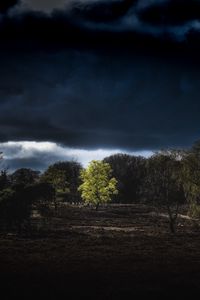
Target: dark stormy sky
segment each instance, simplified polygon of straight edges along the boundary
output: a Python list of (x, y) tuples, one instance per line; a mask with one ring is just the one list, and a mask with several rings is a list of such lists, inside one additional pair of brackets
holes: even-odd
[(47, 164), (62, 159), (76, 159), (85, 164), (91, 159), (98, 158), (121, 151), (147, 155), (152, 151), (166, 147), (187, 147), (200, 137), (200, 5), (200, 0), (20, 0), (1, 0), (0, 5), (0, 150), (4, 152), (5, 162), (10, 169), (27, 166), (43, 170)]

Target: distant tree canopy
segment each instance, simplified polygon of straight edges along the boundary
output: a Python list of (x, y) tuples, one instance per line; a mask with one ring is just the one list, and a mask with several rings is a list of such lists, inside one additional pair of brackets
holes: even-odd
[(46, 182), (52, 184), (55, 189), (57, 193), (63, 194), (63, 196), (66, 201), (73, 202), (79, 202), (80, 200), (80, 195), (78, 192), (78, 187), (80, 184), (80, 171), (82, 170), (82, 166), (78, 162), (72, 161), (67, 161), (65, 162), (59, 162), (52, 165), (48, 167), (48, 168), (43, 174), (41, 177), (41, 182)]
[[(151, 200), (159, 202), (162, 204), (169, 205), (177, 202), (180, 198), (184, 198), (183, 187), (181, 181), (181, 177), (180, 179), (182, 165), (180, 160), (175, 158), (172, 153), (163, 151), (155, 154), (148, 159), (146, 166), (147, 173), (146, 174), (146, 184), (147, 194), (148, 198), (154, 198)], [(179, 192), (181, 193), (179, 198)]]
[(117, 179), (118, 183), (118, 188), (119, 192), (115, 199), (116, 202), (133, 203), (141, 200), (142, 194), (142, 187), (146, 170), (145, 167), (146, 159), (142, 157), (137, 157), (125, 154), (117, 154), (111, 156), (104, 159), (104, 161), (110, 164), (112, 171), (113, 176)]
[(64, 171), (54, 166), (50, 166), (41, 177), (41, 182), (45, 182), (51, 184), (52, 186), (55, 190), (57, 192), (63, 191), (63, 192), (67, 190), (68, 192), (68, 183), (66, 179), (66, 175)]
[(196, 217), (200, 218), (200, 141), (196, 142), (190, 150), (186, 152), (182, 160), (182, 178), (185, 195), (186, 199), (187, 199), (189, 204), (190, 204), (190, 213), (195, 217)]
[(39, 178), (40, 172), (32, 170), (32, 169), (25, 168), (21, 168), (17, 170), (10, 176), (12, 184), (17, 186), (20, 185), (26, 186), (32, 184), (33, 184), (39, 180)]
[[(24, 225), (29, 223), (31, 219), (32, 211), (35, 210), (43, 217), (47, 216), (52, 206), (57, 210), (59, 202), (63, 199), (73, 202), (77, 202), (81, 199), (78, 191), (78, 187), (80, 184), (80, 171), (82, 168), (80, 164), (71, 160), (70, 162), (59, 162), (52, 165), (41, 175), (40, 172), (27, 168), (21, 168), (15, 171), (11, 174), (8, 174), (7, 170), (0, 170), (0, 227), (9, 230), (20, 230)], [(0, 158), (3, 159), (2, 152)]]
[(176, 156), (174, 151), (162, 151), (155, 154), (148, 159), (146, 167), (147, 168), (146, 183), (146, 198), (158, 206), (163, 206), (168, 214), (170, 223), (169, 221), (171, 231), (175, 233), (175, 225), (177, 218), (180, 205), (184, 203), (185, 200), (183, 187), (180, 175), (182, 166), (181, 162), (178, 156)]
[(8, 175), (6, 170), (1, 170), (0, 173), (0, 191), (8, 187), (9, 183)]
[(7, 171), (5, 168), (4, 170), (2, 166), (3, 156), (3, 152), (0, 151), (0, 191), (8, 187), (9, 183), (9, 181)]
[(107, 157), (101, 161), (92, 161), (85, 170), (78, 162), (70, 161), (58, 162), (48, 167), (46, 171), (41, 174), (37, 171), (27, 168), (20, 168), (9, 175), (8, 170), (2, 168), (3, 155), (0, 151), (0, 226), (19, 229), (30, 222), (32, 210), (37, 210), (41, 216), (46, 216), (49, 209), (50, 211), (54, 205), (56, 212), (59, 203), (66, 201), (73, 203), (79, 203), (82, 198), (85, 203), (93, 204), (98, 208), (99, 205), (111, 201), (121, 203), (133, 203), (144, 202), (147, 204), (155, 205), (160, 209), (165, 210), (168, 215), (171, 232), (175, 231), (176, 220), (178, 215), (180, 204), (188, 204), (190, 216), (200, 218), (200, 142), (196, 142), (190, 149), (184, 150), (166, 150), (158, 151), (148, 158), (134, 156), (126, 154), (117, 154)]
[(113, 194), (114, 195), (118, 193), (116, 186), (117, 184), (117, 180), (113, 177), (112, 176), (112, 170), (109, 164), (101, 161), (94, 161), (96, 160), (92, 161), (91, 162), (87, 168), (81, 171), (81, 175), (82, 183), (79, 188), (79, 190), (84, 201), (88, 204), (92, 204), (96, 206), (97, 210), (100, 204), (104, 204), (110, 201)]

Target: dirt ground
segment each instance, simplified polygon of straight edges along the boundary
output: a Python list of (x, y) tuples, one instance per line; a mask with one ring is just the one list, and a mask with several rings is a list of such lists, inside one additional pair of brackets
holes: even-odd
[(81, 299), (85, 296), (89, 299), (133, 299), (133, 297), (152, 296), (161, 298), (168, 298), (174, 296), (185, 298), (200, 294), (200, 229), (198, 225), (186, 217), (183, 212), (178, 221), (176, 235), (169, 233), (167, 216), (163, 213), (158, 215), (151, 207), (143, 205), (123, 206), (115, 205), (104, 208), (100, 208), (97, 212), (90, 208), (83, 208), (67, 206), (60, 208), (60, 214), (52, 219), (50, 223), (45, 225), (36, 217), (33, 222), (37, 228), (33, 230), (32, 236), (18, 236), (11, 234), (0, 236), (0, 283), (1, 293), (5, 295), (3, 299), (12, 299), (18, 296), (23, 299), (46, 297), (56, 299), (62, 298), (71, 299)]

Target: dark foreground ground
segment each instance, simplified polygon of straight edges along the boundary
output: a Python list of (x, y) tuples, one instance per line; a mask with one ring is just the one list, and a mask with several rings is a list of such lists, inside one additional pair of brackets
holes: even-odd
[(81, 299), (85, 296), (89, 299), (134, 299), (138, 299), (143, 296), (165, 298), (177, 296), (177, 299), (196, 296), (200, 296), (200, 231), (197, 225), (183, 216), (178, 220), (178, 230), (175, 236), (171, 235), (168, 230), (167, 219), (165, 215), (156, 215), (150, 207), (142, 206), (114, 206), (101, 209), (97, 212), (89, 208), (78, 208), (66, 207), (62, 209), (62, 216), (53, 219), (50, 225), (40, 228), (40, 220), (34, 220), (39, 229), (33, 231), (32, 237), (28, 236), (5, 235), (0, 237), (0, 284), (2, 299), (15, 299), (18, 295), (22, 299), (29, 299), (50, 298)]

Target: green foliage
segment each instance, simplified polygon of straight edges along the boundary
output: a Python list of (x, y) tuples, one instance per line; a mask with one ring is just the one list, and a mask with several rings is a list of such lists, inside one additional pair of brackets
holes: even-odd
[(82, 168), (80, 164), (74, 161), (67, 161), (65, 162), (59, 162), (54, 164), (50, 166), (49, 167), (41, 177), (41, 182), (45, 182), (49, 183), (55, 188), (56, 194), (57, 197), (61, 198), (70, 202), (79, 202), (80, 200), (80, 196), (77, 190), (78, 190), (78, 186), (80, 185), (80, 171)]
[(49, 167), (41, 177), (41, 183), (47, 183), (51, 185), (53, 187), (54, 191), (54, 204), (55, 210), (57, 210), (59, 201), (58, 199), (60, 194), (62, 193), (64, 194), (69, 192), (68, 183), (66, 180), (66, 175), (64, 171), (64, 170), (57, 169), (57, 168), (53, 165)]
[(189, 216), (191, 216), (193, 218), (200, 219), (200, 204), (197, 203), (193, 201), (194, 202), (190, 202), (189, 210), (188, 212)]
[(118, 193), (116, 185), (117, 185), (117, 181), (115, 178), (111, 178), (112, 170), (109, 164), (99, 161), (97, 161), (93, 160), (86, 169), (81, 171), (81, 178), (83, 183), (80, 185), (79, 190), (84, 201), (88, 204), (94, 204), (98, 209), (99, 204), (103, 204), (108, 202), (112, 200), (111, 199), (112, 195), (116, 195)]
[(56, 191), (56, 192), (65, 191), (67, 190), (68, 192), (68, 183), (66, 180), (65, 172), (62, 170), (56, 170), (52, 167), (54, 166), (50, 166), (47, 170), (41, 177), (41, 182), (45, 182), (51, 184)]
[[(114, 201), (129, 203), (146, 200), (150, 203), (154, 203), (157, 207), (165, 209), (168, 214), (171, 228), (173, 232), (178, 212), (179, 206), (184, 203), (186, 199), (189, 206), (189, 214), (193, 217), (200, 218), (200, 142), (197, 142), (192, 148), (186, 151), (182, 150), (171, 150), (159, 151), (149, 158), (137, 157), (125, 154), (119, 154), (108, 157), (101, 161), (92, 161), (86, 169), (83, 169), (79, 163), (73, 161), (59, 162), (52, 165), (40, 176), (39, 173), (30, 169), (23, 168), (16, 170), (13, 174), (9, 175), (6, 170), (0, 171), (0, 223), (10, 227), (20, 226), (30, 221), (31, 214), (33, 209), (38, 211), (42, 217), (48, 216), (53, 204), (56, 209), (61, 200), (68, 201), (72, 203), (76, 203), (80, 201), (81, 197), (86, 204), (94, 204), (97, 209), (100, 204), (106, 203), (114, 199)], [(0, 153), (0, 163), (3, 158), (2, 153)]]
[(200, 156), (195, 153), (189, 152), (184, 158), (182, 162), (182, 179), (186, 196), (187, 196), (187, 200), (190, 202), (196, 201), (200, 196), (200, 161), (199, 157)]

